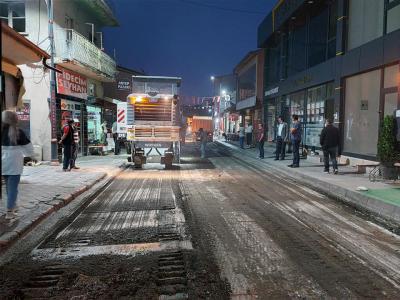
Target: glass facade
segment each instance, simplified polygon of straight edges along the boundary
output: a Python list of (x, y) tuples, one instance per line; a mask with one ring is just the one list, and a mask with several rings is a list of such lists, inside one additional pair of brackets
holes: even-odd
[(238, 101), (244, 100), (254, 96), (256, 95), (256, 64), (254, 64), (247, 70), (243, 73), (238, 76), (238, 97), (239, 97)]
[(400, 2), (398, 1), (389, 1), (388, 5), (386, 23), (386, 33), (389, 33), (394, 31), (400, 29)]
[(336, 55), (336, 36), (337, 14), (337, 1), (328, 1), (314, 6), (304, 14), (291, 18), (271, 39), (266, 49), (265, 79), (267, 85), (271, 85), (315, 65), (319, 64)]
[(383, 35), (384, 13), (384, 7), (385, 1), (367, 0), (350, 0), (349, 5), (348, 39), (348, 50), (358, 47)]

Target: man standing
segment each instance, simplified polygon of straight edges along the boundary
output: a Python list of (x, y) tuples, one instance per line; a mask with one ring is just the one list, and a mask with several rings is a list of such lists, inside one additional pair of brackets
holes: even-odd
[(287, 165), (292, 168), (299, 168), (300, 158), (299, 150), (301, 141), (302, 129), (301, 124), (298, 119), (298, 115), (292, 115), (292, 125), (290, 131), (290, 137), (293, 148), (293, 162), (291, 165)]
[(200, 147), (201, 153), (201, 158), (204, 159), (206, 154), (206, 145), (208, 138), (207, 133), (202, 129), (204, 128), (200, 128), (199, 131), (200, 143), (201, 143)]
[(276, 143), (276, 155), (275, 160), (284, 160), (285, 158), (286, 143), (288, 140), (288, 126), (286, 122), (284, 122), (283, 118), (284, 117), (280, 116), (278, 118), (278, 122), (276, 132), (277, 132)]
[(114, 153), (115, 155), (119, 155), (120, 151), (120, 147), (119, 142), (117, 130), (117, 122), (115, 121), (112, 125), (112, 132), (114, 143)]
[(248, 123), (248, 125), (245, 131), (246, 133), (246, 139), (247, 145), (250, 149), (251, 148), (252, 144), (253, 127), (251, 123)]
[(64, 126), (62, 130), (63, 131), (63, 135), (60, 140), (58, 144), (62, 144), (64, 149), (63, 166), (63, 171), (65, 172), (70, 171), (73, 166), (72, 153), (72, 148), (74, 141), (74, 131), (69, 119), (66, 119), (67, 123)]
[(243, 149), (244, 149), (244, 142), (245, 134), (245, 130), (242, 123), (240, 123), (239, 128), (239, 140), (240, 148)]
[(75, 169), (80, 169), (77, 165), (76, 167), (76, 162), (78, 155), (80, 139), (79, 137), (79, 133), (74, 121), (70, 119), (69, 124), (72, 126), (73, 130), (73, 134), (74, 142), (72, 146), (72, 168)]
[(257, 140), (259, 148), (259, 157), (260, 159), (264, 159), (264, 151), (265, 133), (265, 129), (264, 127), (260, 122), (259, 127), (259, 128), (257, 136)]
[(326, 125), (321, 132), (320, 139), (320, 143), (323, 151), (324, 157), (324, 172), (329, 174), (329, 159), (331, 159), (334, 174), (338, 174), (338, 166), (336, 156), (340, 157), (341, 153), (340, 140), (340, 136), (339, 129), (334, 126), (331, 119), (326, 119)]

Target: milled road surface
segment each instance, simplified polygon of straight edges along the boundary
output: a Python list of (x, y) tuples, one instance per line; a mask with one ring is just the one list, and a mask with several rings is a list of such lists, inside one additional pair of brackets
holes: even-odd
[(203, 239), (211, 244), (223, 277), (227, 278), (231, 286), (233, 299), (338, 298), (336, 299), (376, 298), (400, 299), (400, 241), (399, 237), (372, 223), (349, 208), (283, 176), (275, 174), (260, 164), (257, 160), (233, 155), (226, 149), (221, 146), (209, 145), (209, 158), (216, 169), (209, 169), (181, 171), (182, 189), (186, 205), (190, 209), (191, 219), (195, 226), (192, 230), (200, 230)]
[(209, 144), (209, 158), (201, 161), (197, 147), (190, 143), (184, 149), (185, 154), (178, 169), (164, 170), (160, 165), (148, 164), (144, 170), (127, 169), (75, 216), (58, 228), (25, 257), (16, 257), (12, 263), (0, 268), (0, 298), (19, 299), (28, 298), (79, 299), (232, 299), (257, 299), (320, 298), (352, 299), (375, 298), (399, 299), (400, 289), (400, 238), (370, 221), (367, 217), (342, 204), (312, 190), (284, 176), (274, 173), (265, 165), (254, 159), (242, 156), (219, 145)]

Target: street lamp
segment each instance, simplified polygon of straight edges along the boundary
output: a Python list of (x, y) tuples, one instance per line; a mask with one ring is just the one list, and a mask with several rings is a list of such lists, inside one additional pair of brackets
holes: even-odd
[(221, 93), (222, 96), (225, 96), (226, 94), (226, 90), (222, 90)]
[(215, 79), (215, 76), (211, 76), (210, 79), (212, 81), (216, 80)]

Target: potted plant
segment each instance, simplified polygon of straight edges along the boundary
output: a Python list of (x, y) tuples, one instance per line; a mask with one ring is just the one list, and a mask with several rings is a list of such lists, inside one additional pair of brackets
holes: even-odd
[(396, 124), (394, 116), (385, 116), (381, 128), (380, 134), (378, 140), (378, 158), (381, 164), (382, 176), (384, 179), (388, 179), (393, 180), (398, 178), (397, 170), (394, 166), (394, 163), (400, 161), (400, 154), (397, 149), (396, 130)]

